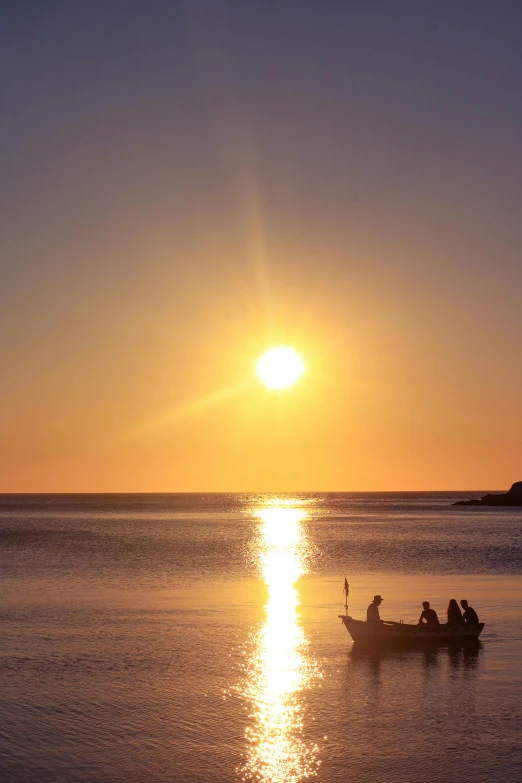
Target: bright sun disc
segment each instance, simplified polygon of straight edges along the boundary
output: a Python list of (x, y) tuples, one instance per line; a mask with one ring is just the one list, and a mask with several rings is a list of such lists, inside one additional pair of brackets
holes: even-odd
[(266, 351), (257, 362), (256, 370), (258, 376), (266, 387), (276, 390), (286, 389), (296, 383), (304, 372), (305, 367), (302, 359), (294, 348), (285, 346), (277, 346)]

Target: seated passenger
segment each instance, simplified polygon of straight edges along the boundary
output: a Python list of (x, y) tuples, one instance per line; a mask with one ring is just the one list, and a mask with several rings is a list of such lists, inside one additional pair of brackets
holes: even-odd
[(464, 620), (461, 612), (456, 600), (455, 599), (451, 599), (448, 606), (447, 613), (447, 622), (448, 626), (459, 626), (464, 624)]
[(383, 599), (380, 595), (375, 595), (372, 603), (368, 606), (367, 613), (367, 622), (382, 622), (380, 618), (379, 610), (378, 608), (381, 603)]
[(467, 600), (461, 600), (461, 605), (464, 610), (463, 616), (464, 622), (468, 625), (479, 625), (479, 620), (478, 616), (476, 612), (473, 608), (469, 606)]
[(418, 624), (421, 625), (439, 626), (440, 625), (438, 617), (436, 611), (430, 608), (430, 605), (428, 601), (424, 601), (422, 605), (423, 605), (423, 610), (419, 619)]

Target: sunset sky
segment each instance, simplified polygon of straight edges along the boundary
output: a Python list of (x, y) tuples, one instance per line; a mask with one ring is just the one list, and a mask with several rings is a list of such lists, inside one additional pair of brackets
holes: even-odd
[[(522, 478), (522, 4), (515, 2), (382, 2), (217, 0), (3, 3), (0, 13), (0, 265), (0, 492), (117, 491), (250, 491), (501, 489)], [(263, 350), (278, 344), (293, 346), (305, 361), (305, 375), (286, 392), (264, 388), (254, 369)]]

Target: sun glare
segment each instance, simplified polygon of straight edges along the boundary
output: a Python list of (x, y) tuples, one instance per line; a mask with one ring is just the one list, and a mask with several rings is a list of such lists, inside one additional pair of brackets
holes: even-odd
[(270, 389), (276, 390), (280, 390), (288, 388), (296, 383), (303, 374), (305, 369), (304, 363), (301, 357), (294, 348), (287, 346), (277, 346), (271, 348), (264, 353), (258, 361), (256, 367), (257, 375), (265, 386)]

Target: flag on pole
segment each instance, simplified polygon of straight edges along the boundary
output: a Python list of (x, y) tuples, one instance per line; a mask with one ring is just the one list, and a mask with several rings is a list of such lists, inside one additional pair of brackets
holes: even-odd
[(347, 596), (349, 592), (349, 585), (346, 578), (345, 577), (344, 586), (344, 591), (346, 595)]

